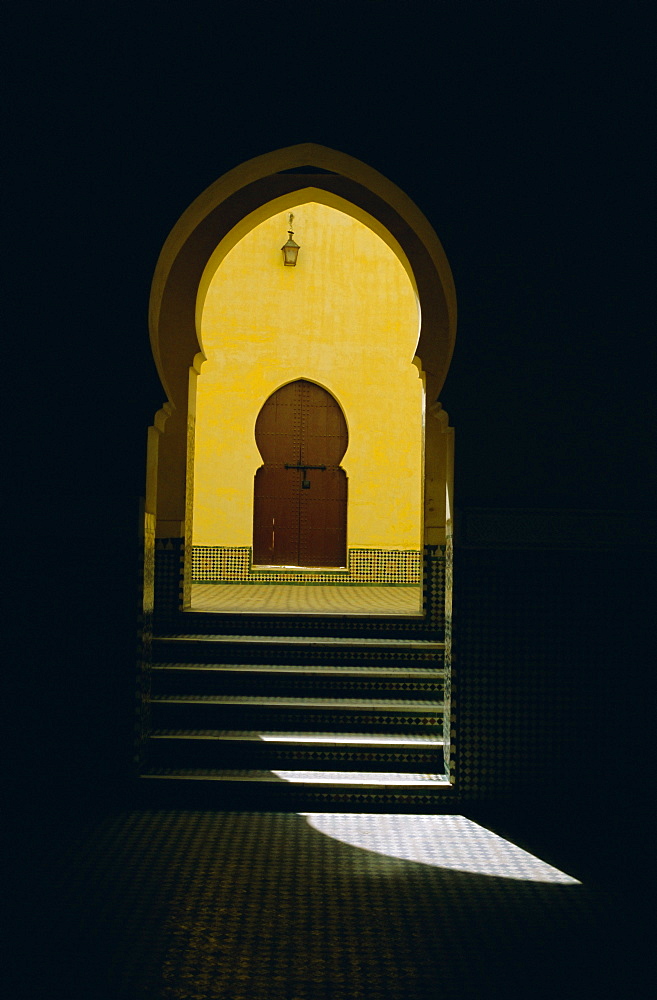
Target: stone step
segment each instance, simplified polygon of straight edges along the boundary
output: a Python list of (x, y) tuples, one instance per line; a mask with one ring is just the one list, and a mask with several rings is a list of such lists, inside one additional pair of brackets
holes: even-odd
[[(312, 812), (343, 810), (362, 812), (390, 812), (411, 814), (453, 811), (458, 808), (454, 798), (454, 787), (445, 774), (394, 771), (382, 772), (363, 771), (341, 772), (330, 771), (304, 772), (302, 778), (292, 769), (282, 770), (277, 774), (260, 769), (241, 771), (218, 769), (176, 769), (152, 768), (144, 771), (140, 777), (138, 794), (140, 804), (149, 803), (152, 808), (222, 809), (226, 810)], [(415, 774), (424, 774), (419, 781)]]
[(229, 663), (204, 664), (190, 663), (154, 663), (151, 669), (165, 671), (178, 671), (195, 670), (209, 673), (216, 672), (273, 674), (281, 674), (334, 676), (362, 676), (387, 678), (412, 677), (424, 679), (430, 676), (434, 678), (444, 678), (444, 669), (435, 670), (430, 666), (409, 668), (405, 666), (396, 667), (356, 666), (329, 663), (311, 666), (296, 665)]
[(294, 785), (319, 785), (337, 788), (342, 787), (383, 790), (387, 788), (402, 789), (415, 789), (419, 787), (433, 788), (438, 786), (449, 787), (449, 779), (443, 774), (401, 772), (337, 771), (322, 771), (281, 770), (277, 772), (262, 770), (229, 770), (201, 768), (179, 769), (153, 768), (142, 773), (141, 778), (155, 780), (172, 780), (275, 784), (285, 782)]
[(162, 729), (153, 731), (153, 737), (172, 739), (197, 739), (201, 740), (214, 739), (229, 742), (253, 741), (282, 742), (345, 746), (368, 746), (431, 747), (444, 744), (441, 737), (419, 733), (401, 733), (390, 734), (359, 732), (343, 732), (279, 731), (217, 730), (184, 730)]
[(212, 643), (223, 644), (240, 643), (248, 645), (263, 643), (285, 645), (330, 646), (383, 646), (393, 648), (421, 648), (444, 649), (445, 643), (441, 641), (418, 639), (385, 638), (377, 637), (342, 637), (315, 635), (306, 636), (297, 634), (281, 635), (273, 635), (211, 634), (181, 633), (153, 636), (153, 643), (176, 641), (190, 643)]
[(444, 659), (444, 643), (412, 640), (343, 639), (339, 638), (292, 636), (216, 636), (181, 635), (177, 636), (160, 636), (153, 639), (153, 660), (157, 663), (191, 663), (211, 666), (219, 664), (226, 666), (233, 664), (297, 667), (335, 666), (416, 667), (426, 665), (440, 670)]
[(314, 613), (224, 613), (189, 611), (155, 612), (155, 628), (158, 633), (171, 632), (183, 634), (193, 631), (198, 634), (217, 634), (224, 633), (241, 634), (248, 638), (253, 634), (285, 635), (291, 633), (313, 635), (368, 637), (393, 637), (442, 638), (444, 627), (443, 615), (435, 611), (430, 617), (423, 613), (416, 615), (357, 615)]
[(152, 727), (159, 729), (278, 730), (303, 729), (342, 732), (363, 730), (397, 732), (415, 732), (430, 729), (434, 731), (442, 727), (442, 702), (398, 699), (336, 698), (307, 698), (250, 696), (152, 695), (151, 700)]
[(287, 767), (297, 770), (316, 770), (321, 767), (330, 770), (352, 770), (356, 767), (376, 771), (395, 769), (400, 772), (424, 770), (432, 773), (444, 770), (443, 737), (408, 734), (344, 733), (277, 733), (165, 730), (155, 730), (146, 745), (146, 759), (150, 767), (188, 768), (201, 767), (236, 767), (254, 769)]
[(154, 695), (237, 695), (337, 697), (370, 697), (384, 694), (388, 697), (414, 700), (428, 698), (437, 700), (442, 697), (443, 671), (425, 668), (320, 665), (312, 667), (284, 665), (280, 666), (251, 664), (245, 665), (154, 664), (151, 673), (151, 689)]

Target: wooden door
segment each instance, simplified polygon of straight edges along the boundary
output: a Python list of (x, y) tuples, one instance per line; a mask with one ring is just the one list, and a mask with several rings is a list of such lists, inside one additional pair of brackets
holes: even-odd
[(256, 442), (264, 463), (256, 472), (254, 486), (253, 562), (258, 565), (316, 566), (346, 566), (347, 477), (339, 464), (347, 448), (348, 436), (345, 418), (339, 405), (332, 395), (320, 386), (303, 379), (281, 387), (265, 402), (257, 418), (255, 430)]

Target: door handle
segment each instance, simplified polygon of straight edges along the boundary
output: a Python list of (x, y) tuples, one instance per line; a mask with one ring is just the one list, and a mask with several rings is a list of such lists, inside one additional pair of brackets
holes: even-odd
[(300, 463), (295, 464), (285, 463), (285, 469), (297, 469), (303, 471), (302, 489), (310, 489), (311, 483), (306, 477), (307, 469), (313, 469), (326, 470), (326, 465), (303, 465)]
[(294, 469), (303, 470), (305, 476), (306, 469), (315, 469), (326, 470), (327, 467), (324, 465), (303, 465), (299, 463), (293, 464), (285, 463), (285, 469)]

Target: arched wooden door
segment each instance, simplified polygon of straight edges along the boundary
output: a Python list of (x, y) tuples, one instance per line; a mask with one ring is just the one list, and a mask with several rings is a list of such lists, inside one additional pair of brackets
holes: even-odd
[(256, 472), (254, 486), (253, 563), (259, 565), (317, 566), (346, 566), (347, 476), (339, 464), (347, 448), (348, 436), (346, 422), (340, 406), (331, 394), (320, 386), (305, 380), (298, 380), (276, 390), (264, 404), (256, 421), (255, 432), (256, 442), (264, 463)]

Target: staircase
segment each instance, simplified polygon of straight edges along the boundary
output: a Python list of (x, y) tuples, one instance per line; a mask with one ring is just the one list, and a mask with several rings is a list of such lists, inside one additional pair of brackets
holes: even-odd
[(214, 614), (176, 611), (156, 618), (143, 694), (146, 721), (141, 746), (140, 779), (157, 799), (186, 797), (219, 807), (314, 809), (357, 804), (365, 808), (390, 807), (428, 808), (451, 791), (448, 756), (449, 721), (445, 713), (445, 636), (424, 617), (263, 614)]

